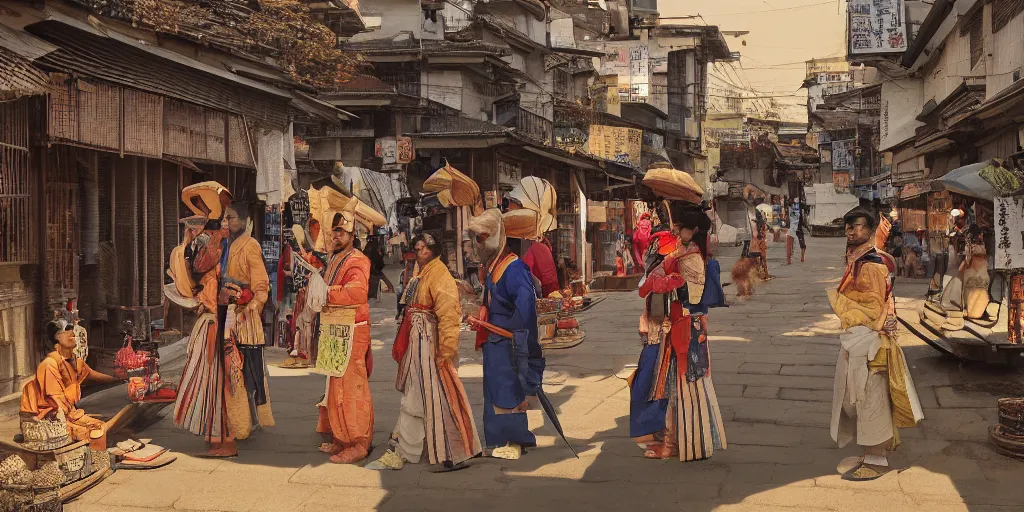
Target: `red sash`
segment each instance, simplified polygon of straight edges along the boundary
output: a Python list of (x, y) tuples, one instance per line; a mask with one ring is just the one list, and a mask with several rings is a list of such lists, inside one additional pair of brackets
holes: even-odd
[[(475, 327), (476, 332), (475, 345), (476, 350), (481, 350), (483, 345), (486, 343), (490, 333), (488, 330), (481, 327)], [(478, 315), (478, 319), (485, 322), (489, 321), (489, 315), (487, 306), (481, 306)]]
[(409, 304), (404, 312), (402, 322), (397, 333), (393, 346), (392, 355), (394, 360), (399, 363), (403, 360), (408, 349), (410, 340), (411, 326), (411, 317), (409, 308), (429, 310), (425, 306), (414, 304)]

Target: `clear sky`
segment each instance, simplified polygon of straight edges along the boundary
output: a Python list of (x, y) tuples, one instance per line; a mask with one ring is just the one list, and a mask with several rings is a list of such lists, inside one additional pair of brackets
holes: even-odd
[(805, 74), (804, 61), (814, 58), (845, 56), (846, 0), (659, 0), (659, 11), (663, 17), (701, 15), (696, 19), (662, 20), (666, 24), (701, 24), (718, 25), (722, 31), (750, 31), (747, 35), (736, 38), (726, 36), (730, 48), (741, 53), (741, 61), (732, 65), (745, 83), (739, 84), (757, 90), (759, 96), (775, 96), (785, 120), (806, 121), (806, 90), (799, 89)]

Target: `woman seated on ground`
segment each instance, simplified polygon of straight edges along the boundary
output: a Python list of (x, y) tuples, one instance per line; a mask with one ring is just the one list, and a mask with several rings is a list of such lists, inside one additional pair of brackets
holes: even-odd
[[(40, 420), (48, 417), (52, 419), (60, 413), (65, 417), (69, 434), (74, 441), (100, 439), (105, 435), (103, 421), (85, 414), (77, 405), (82, 397), (82, 383), (87, 380), (97, 384), (109, 384), (119, 381), (113, 377), (93, 370), (84, 361), (73, 354), (76, 344), (73, 325), (60, 318), (46, 324), (43, 345), (44, 349), (54, 349), (39, 364), (35, 378), (24, 385), (20, 408), (22, 421)], [(91, 438), (92, 431), (98, 432)]]

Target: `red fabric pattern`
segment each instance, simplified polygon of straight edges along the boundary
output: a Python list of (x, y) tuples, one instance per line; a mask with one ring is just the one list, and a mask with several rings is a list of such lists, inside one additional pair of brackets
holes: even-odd
[(551, 250), (546, 240), (532, 244), (521, 260), (530, 268), (532, 274), (537, 277), (541, 283), (543, 296), (546, 297), (559, 289), (557, 273), (557, 270)]

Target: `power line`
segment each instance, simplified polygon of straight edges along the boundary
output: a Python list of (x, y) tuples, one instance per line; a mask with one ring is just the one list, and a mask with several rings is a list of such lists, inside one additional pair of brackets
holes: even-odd
[[(776, 12), (796, 10), (835, 4), (834, 0), (827, 1), (811, 4), (779, 8), (755, 11), (736, 12), (716, 14), (710, 14), (707, 16), (728, 16), (752, 14), (756, 14)], [(703, 16), (699, 13), (695, 15), (668, 17), (660, 17), (659, 19), (667, 20), (680, 19), (692, 19), (699, 18), (703, 20)]]

